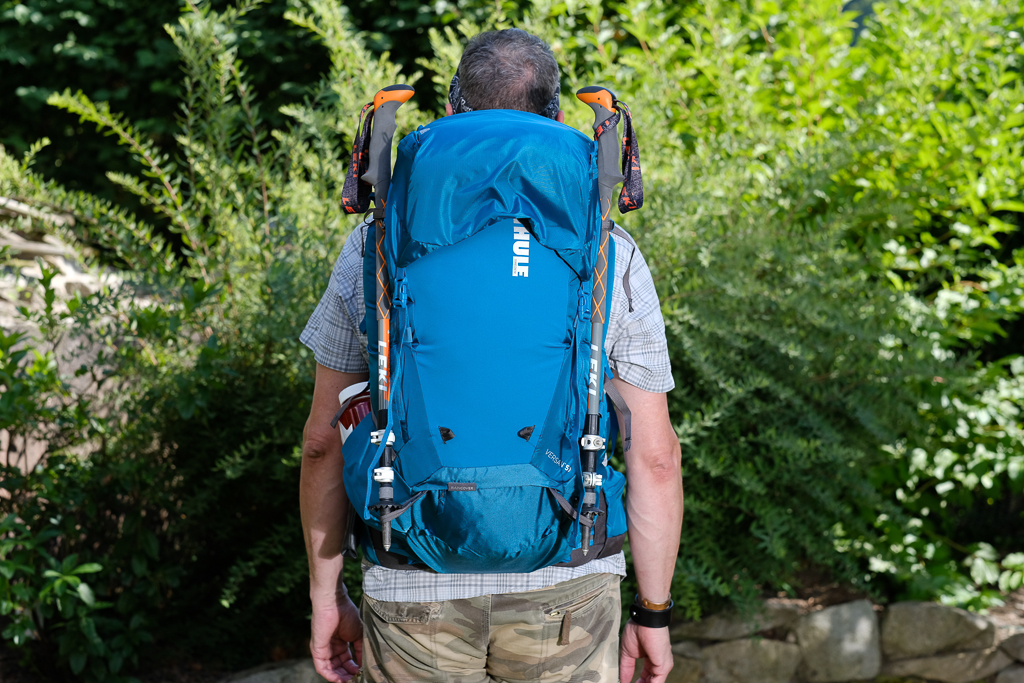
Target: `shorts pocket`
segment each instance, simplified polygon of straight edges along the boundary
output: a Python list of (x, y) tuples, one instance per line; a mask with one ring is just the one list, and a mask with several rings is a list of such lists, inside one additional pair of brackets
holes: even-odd
[(440, 603), (393, 602), (379, 601), (364, 595), (364, 599), (369, 606), (380, 619), (388, 623), (403, 624), (427, 624), (439, 616), (441, 609)]
[(610, 582), (599, 586), (571, 600), (550, 607), (544, 610), (545, 619), (549, 621), (556, 621), (563, 618), (567, 614), (577, 615), (584, 614), (590, 609), (593, 609), (600, 601), (601, 596), (608, 590)]
[(559, 683), (586, 681), (603, 683), (616, 680), (618, 629), (620, 619), (619, 600), (619, 576), (607, 574), (594, 574), (558, 584), (541, 590), (503, 596), (500, 607), (492, 616), (491, 644), (488, 661), (488, 673), (494, 679), (508, 681)]
[(570, 681), (614, 681), (617, 674), (618, 627), (620, 616), (618, 576), (609, 576), (598, 586), (569, 601), (552, 606), (544, 611), (545, 629), (548, 635), (544, 642), (540, 679)]

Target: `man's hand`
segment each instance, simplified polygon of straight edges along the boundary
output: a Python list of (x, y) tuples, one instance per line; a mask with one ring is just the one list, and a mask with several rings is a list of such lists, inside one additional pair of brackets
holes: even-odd
[(630, 683), (633, 678), (637, 659), (644, 658), (645, 664), (637, 683), (664, 683), (674, 664), (668, 628), (650, 628), (642, 627), (629, 620), (622, 633), (619, 665), (621, 682)]
[(362, 641), (363, 629), (358, 610), (347, 595), (341, 595), (331, 604), (313, 605), (310, 648), (316, 671), (331, 683), (347, 683), (358, 673), (362, 664)]

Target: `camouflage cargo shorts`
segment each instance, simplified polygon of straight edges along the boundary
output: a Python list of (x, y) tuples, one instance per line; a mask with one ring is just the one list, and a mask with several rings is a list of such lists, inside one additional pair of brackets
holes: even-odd
[(563, 582), (541, 590), (431, 603), (382, 602), (364, 596), (361, 610), (364, 627), (363, 680), (374, 683), (452, 682), (465, 683), (515, 681), (612, 683), (618, 680), (618, 630), (620, 618), (619, 576), (611, 574), (595, 574)]

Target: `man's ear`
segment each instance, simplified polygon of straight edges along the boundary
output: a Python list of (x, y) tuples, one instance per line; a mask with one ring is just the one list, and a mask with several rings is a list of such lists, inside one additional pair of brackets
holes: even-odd
[(559, 110), (556, 116), (555, 120), (560, 123), (564, 123), (565, 119), (565, 113), (563, 110)]
[(452, 107), (450, 103), (446, 103), (445, 107), (446, 115), (446, 116), (450, 116), (453, 115), (453, 111)]

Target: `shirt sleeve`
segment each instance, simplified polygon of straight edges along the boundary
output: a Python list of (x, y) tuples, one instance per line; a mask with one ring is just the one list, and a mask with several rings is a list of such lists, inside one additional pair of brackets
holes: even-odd
[(317, 363), (337, 371), (354, 374), (368, 371), (368, 357), (365, 334), (358, 329), (364, 316), (364, 308), (362, 274), (362, 259), (367, 227), (364, 221), (348, 238), (335, 264), (327, 288), (300, 336), (300, 341), (311, 350)]
[[(657, 294), (650, 271), (642, 254), (632, 241), (613, 234), (615, 242), (615, 269), (606, 345), (606, 351), (611, 367), (619, 378), (640, 389), (654, 393), (667, 393), (675, 387), (671, 369), (664, 323)], [(622, 280), (628, 271), (629, 292), (628, 297)]]

